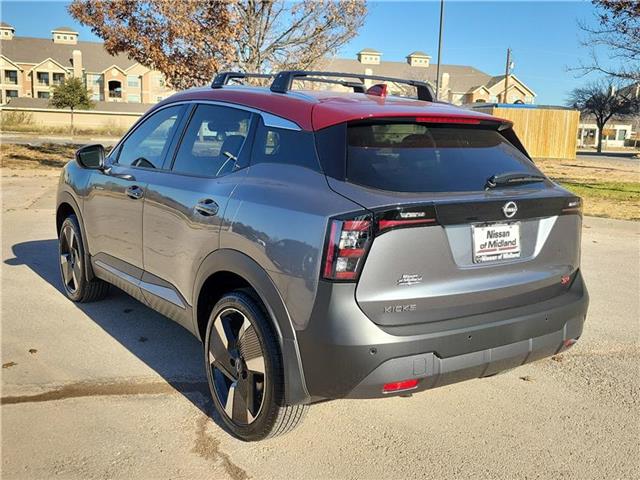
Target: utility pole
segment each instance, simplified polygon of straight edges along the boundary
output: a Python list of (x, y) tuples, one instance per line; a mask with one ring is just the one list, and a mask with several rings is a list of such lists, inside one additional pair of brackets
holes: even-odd
[(440, 75), (441, 55), (442, 37), (443, 27), (444, 5), (444, 0), (441, 0), (440, 5), (440, 19), (439, 30), (438, 53), (437, 65), (436, 80), (436, 85), (435, 100), (439, 100), (440, 80)]
[(501, 103), (508, 103), (507, 98), (509, 79), (511, 67), (511, 50), (509, 47), (507, 50), (506, 64), (505, 77), (505, 84), (503, 98), (503, 102)]

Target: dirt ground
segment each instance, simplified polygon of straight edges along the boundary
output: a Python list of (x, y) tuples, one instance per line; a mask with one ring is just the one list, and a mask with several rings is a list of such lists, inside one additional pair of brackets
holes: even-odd
[(202, 369), (200, 344), (188, 332), (116, 289), (102, 302), (75, 305), (64, 297), (58, 277), (54, 214), (56, 170), (6, 170), (2, 171), (1, 358), (1, 466), (3, 479), (159, 479), (388, 479), (392, 478), (455, 479), (640, 479), (640, 344), (640, 223), (589, 217), (584, 219), (582, 268), (592, 301), (583, 336), (575, 347), (562, 355), (524, 366), (500, 376), (456, 384), (404, 398), (335, 401), (312, 406), (303, 424), (289, 435), (260, 443), (243, 443), (229, 436), (212, 410)]

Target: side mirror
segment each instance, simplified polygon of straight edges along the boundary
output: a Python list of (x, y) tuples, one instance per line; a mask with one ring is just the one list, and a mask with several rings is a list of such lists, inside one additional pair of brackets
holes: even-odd
[(100, 144), (90, 144), (82, 147), (76, 151), (75, 156), (76, 161), (82, 168), (91, 169), (103, 169), (105, 164), (105, 148)]

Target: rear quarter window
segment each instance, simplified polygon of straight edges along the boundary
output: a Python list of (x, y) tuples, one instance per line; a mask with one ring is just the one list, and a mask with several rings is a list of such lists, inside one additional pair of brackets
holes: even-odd
[[(429, 125), (413, 123), (377, 123), (373, 124), (357, 124), (348, 126), (346, 138), (347, 145), (345, 179), (350, 182), (382, 190), (402, 192), (436, 192), (479, 191), (484, 189), (487, 179), (493, 175), (509, 172), (540, 173), (530, 160), (495, 130), (468, 126)], [(539, 184), (525, 184), (513, 188), (539, 188)]]
[(254, 142), (252, 154), (252, 164), (265, 163), (274, 163), (305, 167), (319, 171), (319, 166), (315, 148), (313, 135), (311, 132), (291, 130), (265, 126), (260, 119)]

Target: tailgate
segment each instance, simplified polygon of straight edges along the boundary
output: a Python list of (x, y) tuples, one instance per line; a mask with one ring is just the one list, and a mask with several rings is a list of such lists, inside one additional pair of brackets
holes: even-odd
[[(508, 201), (435, 205), (438, 225), (394, 229), (378, 235), (373, 242), (362, 271), (356, 292), (356, 301), (371, 320), (380, 325), (393, 326), (440, 321), (532, 304), (561, 294), (569, 288), (567, 277), (572, 278), (578, 268), (580, 257), (579, 249), (581, 225), (581, 216), (574, 214), (561, 214), (569, 199), (559, 198), (516, 200), (520, 212), (511, 219), (505, 219), (502, 209)], [(479, 258), (478, 235), (474, 236), (474, 229), (484, 229), (498, 233), (506, 228), (512, 236), (517, 236), (517, 252), (502, 256), (494, 256), (492, 251), (486, 258)]]

